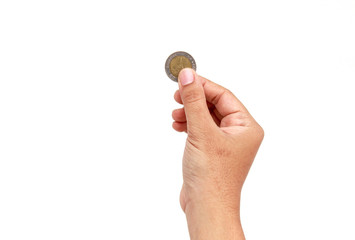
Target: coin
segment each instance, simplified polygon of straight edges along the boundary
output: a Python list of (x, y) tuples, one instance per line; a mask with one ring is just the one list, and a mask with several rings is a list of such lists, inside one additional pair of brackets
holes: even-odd
[(170, 79), (176, 82), (178, 82), (178, 76), (180, 71), (184, 68), (191, 68), (195, 70), (196, 72), (196, 65), (195, 61), (191, 55), (187, 53), (182, 51), (178, 51), (170, 55), (166, 61), (165, 65), (165, 69), (166, 73)]

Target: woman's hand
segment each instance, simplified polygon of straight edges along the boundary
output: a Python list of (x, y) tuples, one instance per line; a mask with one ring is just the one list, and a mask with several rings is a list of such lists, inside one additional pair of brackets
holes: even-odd
[(177, 102), (184, 105), (184, 108), (174, 110), (172, 114), (174, 120), (173, 127), (177, 132), (187, 131), (187, 138), (183, 161), (183, 185), (180, 196), (181, 207), (186, 214), (191, 239), (244, 239), (244, 235), (241, 227), (239, 210), (241, 189), (263, 138), (264, 134), (263, 130), (239, 100), (228, 90), (198, 75), (192, 69), (186, 68), (179, 73), (179, 88), (174, 97)]

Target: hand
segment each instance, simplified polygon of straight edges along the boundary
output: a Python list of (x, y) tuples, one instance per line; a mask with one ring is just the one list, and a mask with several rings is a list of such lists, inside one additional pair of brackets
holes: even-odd
[(228, 90), (198, 75), (192, 69), (186, 68), (179, 73), (179, 88), (174, 97), (177, 102), (184, 105), (184, 108), (174, 110), (172, 114), (174, 120), (173, 127), (176, 131), (187, 132), (187, 139), (183, 159), (183, 185), (180, 196), (180, 204), (186, 215), (191, 239), (245, 239), (241, 226), (239, 209), (241, 189), (263, 138), (264, 134), (262, 129), (239, 100)]

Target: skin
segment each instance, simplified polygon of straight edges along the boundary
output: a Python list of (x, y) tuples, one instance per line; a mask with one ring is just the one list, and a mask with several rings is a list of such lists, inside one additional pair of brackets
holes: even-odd
[(177, 132), (187, 132), (187, 137), (183, 160), (183, 184), (180, 196), (180, 204), (186, 215), (191, 240), (201, 239), (205, 240), (214, 239), (245, 239), (240, 220), (240, 197), (243, 184), (264, 136), (264, 131), (243, 105), (230, 91), (219, 85), (198, 75), (191, 69), (186, 68), (179, 73), (179, 87), (174, 96), (176, 102), (183, 104), (183, 108), (177, 109), (171, 113), (174, 121), (172, 126)]

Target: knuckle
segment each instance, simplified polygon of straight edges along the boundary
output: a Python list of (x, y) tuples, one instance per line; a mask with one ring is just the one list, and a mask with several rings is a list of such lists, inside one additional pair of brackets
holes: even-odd
[(227, 89), (225, 89), (224, 92), (225, 97), (231, 98), (235, 98), (235, 96), (231, 90)]
[(261, 143), (264, 137), (264, 129), (258, 124), (257, 124), (255, 132), (255, 135), (254, 133), (257, 142)]
[(227, 89), (223, 90), (226, 92), (224, 93), (230, 95), (234, 96), (234, 95), (231, 90)]

